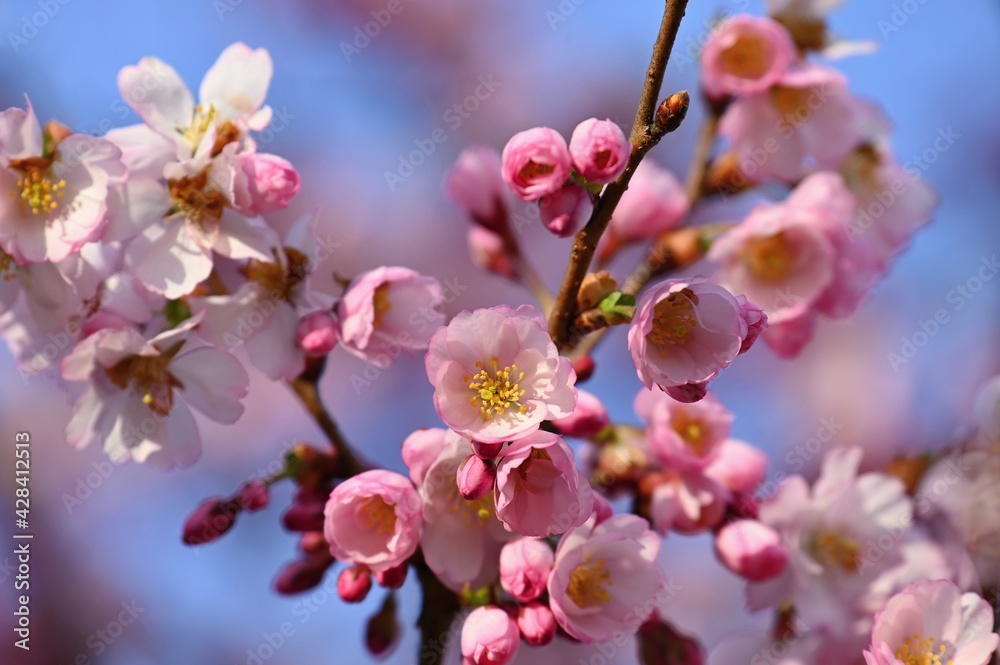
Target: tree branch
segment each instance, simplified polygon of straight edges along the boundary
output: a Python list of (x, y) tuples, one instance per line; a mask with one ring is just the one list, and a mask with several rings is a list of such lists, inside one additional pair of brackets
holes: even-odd
[(658, 142), (663, 133), (652, 132), (658, 100), (666, 67), (688, 0), (667, 0), (662, 21), (649, 66), (630, 136), (632, 151), (625, 171), (616, 181), (608, 185), (600, 198), (588, 223), (575, 237), (568, 267), (548, 323), (550, 335), (559, 348), (564, 348), (571, 335), (572, 322), (575, 316), (577, 295), (583, 279), (588, 271), (599, 241), (636, 168), (645, 154)]

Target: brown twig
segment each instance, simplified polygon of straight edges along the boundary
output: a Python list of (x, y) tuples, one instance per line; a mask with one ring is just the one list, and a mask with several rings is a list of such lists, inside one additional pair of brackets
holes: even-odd
[(582, 282), (588, 271), (599, 241), (636, 168), (645, 154), (657, 143), (662, 134), (652, 132), (653, 123), (666, 66), (687, 4), (687, 0), (667, 0), (658, 36), (656, 41), (630, 136), (632, 150), (625, 172), (604, 190), (587, 225), (576, 235), (570, 257), (570, 261), (549, 320), (549, 333), (559, 348), (565, 348), (571, 336), (572, 323), (576, 314), (577, 295)]
[(288, 383), (319, 427), (337, 453), (338, 466), (341, 474), (346, 477), (354, 476), (369, 468), (358, 458), (323, 403), (319, 393), (318, 384), (325, 368), (326, 357), (307, 359), (307, 367), (301, 375)]

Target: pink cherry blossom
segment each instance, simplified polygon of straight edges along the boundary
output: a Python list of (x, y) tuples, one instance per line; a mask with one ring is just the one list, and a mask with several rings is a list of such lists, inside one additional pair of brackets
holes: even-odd
[(539, 210), (542, 222), (548, 230), (560, 237), (568, 237), (584, 226), (590, 217), (593, 210), (593, 206), (590, 194), (585, 188), (572, 182), (554, 193), (542, 197), (539, 202)]
[(703, 472), (695, 470), (682, 472), (670, 471), (663, 473), (661, 480), (651, 492), (649, 511), (652, 526), (657, 533), (666, 535), (669, 530), (685, 534), (695, 534), (715, 527), (720, 523), (725, 514), (727, 504), (732, 496), (726, 488)]
[(732, 416), (711, 393), (696, 403), (679, 402), (661, 391), (641, 389), (635, 400), (635, 412), (647, 422), (647, 437), (650, 448), (660, 463), (671, 468), (688, 471), (703, 470), (716, 459), (719, 448), (730, 434)]
[(642, 161), (631, 178), (629, 185), (614, 213), (599, 247), (601, 261), (606, 261), (623, 245), (655, 237), (676, 227), (688, 212), (689, 204), (684, 189), (673, 174), (647, 158)]
[(876, 617), (871, 637), (871, 647), (863, 652), (868, 665), (907, 665), (911, 663), (948, 663), (954, 665), (986, 665), (997, 648), (1000, 636), (993, 632), (994, 622), (993, 609), (988, 602), (975, 593), (964, 593), (950, 580), (926, 580), (908, 586), (890, 599)]
[(274, 155), (262, 153), (247, 153), (239, 156), (234, 183), (234, 208), (251, 218), (286, 208), (299, 191), (300, 177), (296, 170), (287, 160)]
[(764, 479), (768, 463), (767, 457), (763, 452), (743, 441), (727, 438), (717, 449), (713, 459), (704, 470), (705, 475), (711, 478), (733, 493), (751, 495), (760, 485)]
[(745, 308), (746, 301), (738, 299), (725, 289), (699, 277), (687, 281), (669, 280), (653, 285), (639, 298), (628, 336), (629, 348), (640, 379), (648, 389), (657, 384), (678, 400), (694, 401), (704, 396), (704, 386), (745, 349), (744, 344), (750, 331), (747, 318), (752, 310)]
[(753, 520), (742, 520), (724, 525), (716, 535), (715, 550), (721, 561), (733, 572), (749, 580), (762, 581), (773, 578), (781, 573), (787, 564), (788, 556), (779, 534), (768, 526)]
[(553, 420), (552, 424), (558, 432), (565, 436), (577, 438), (589, 438), (597, 435), (605, 429), (610, 423), (610, 418), (606, 408), (598, 397), (586, 391), (578, 390), (578, 397), (576, 406), (571, 415)]
[(543, 196), (553, 194), (562, 187), (570, 176), (572, 158), (564, 138), (556, 131), (547, 127), (538, 127), (517, 133), (509, 140), (502, 153), (502, 175), (505, 182), (518, 197), (526, 201), (535, 201)]
[(743, 175), (754, 183), (770, 179), (793, 184), (814, 170), (837, 169), (843, 160), (861, 141), (861, 129), (855, 113), (857, 105), (848, 90), (846, 78), (834, 70), (811, 64), (801, 64), (792, 68), (772, 87), (765, 91), (739, 96), (729, 107), (720, 120), (719, 132), (730, 141)]
[(545, 318), (536, 308), (523, 306), (515, 310), (505, 306), (459, 313), (448, 325), (434, 333), (426, 359), (427, 377), (435, 387), (434, 402), (441, 419), (459, 433), (476, 441), (488, 443), (509, 441), (537, 430), (542, 421), (571, 415), (576, 403), (575, 374), (569, 360), (560, 356), (547, 332)]
[(431, 336), (444, 322), (444, 315), (439, 311), (444, 299), (441, 283), (434, 278), (422, 275), (405, 267), (388, 266), (368, 271), (355, 277), (337, 307), (342, 346), (353, 354), (381, 367), (389, 366), (404, 351), (417, 351), (427, 348)]
[(456, 480), (460, 494), (467, 500), (472, 501), (480, 499), (493, 491), (496, 473), (496, 468), (491, 460), (486, 460), (471, 453), (458, 469)]
[(363, 564), (375, 571), (391, 568), (403, 562), (414, 553), (420, 541), (423, 526), (422, 507), (419, 495), (408, 479), (396, 473), (383, 470), (372, 470), (363, 472), (344, 481), (333, 490), (326, 505), (325, 512), (324, 532), (334, 558), (350, 563)]
[(590, 517), (593, 509), (593, 498), (589, 483), (576, 468), (573, 452), (559, 436), (548, 432), (537, 431), (513, 442), (504, 451), (497, 465), (495, 500), (496, 515), (510, 531), (529, 536), (545, 536), (561, 533), (572, 527), (577, 527)]
[(727, 20), (714, 29), (702, 52), (701, 72), (703, 85), (707, 94), (715, 98), (765, 91), (783, 77), (796, 58), (795, 46), (787, 30), (779, 23), (771, 19), (746, 15), (738, 15)]
[(463, 658), (463, 665), (505, 665), (513, 660), (520, 643), (520, 636), (516, 621), (504, 609), (495, 606), (476, 607), (465, 619), (461, 635), (461, 650)]
[(619, 126), (611, 120), (602, 121), (594, 118), (579, 123), (571, 136), (569, 147), (573, 162), (573, 166), (581, 177), (591, 183), (606, 184), (614, 181), (625, 171), (631, 151), (631, 147), (625, 135)]
[(447, 174), (445, 181), (445, 190), (449, 198), (484, 228), (496, 229), (506, 210), (507, 189), (501, 171), (501, 161), (499, 153), (493, 148), (486, 146), (472, 146), (462, 151)]
[(318, 357), (329, 354), (335, 347), (339, 339), (339, 330), (335, 320), (329, 311), (319, 311), (306, 315), (300, 319), (296, 328), (295, 341), (307, 356)]
[(549, 643), (554, 639), (556, 632), (556, 622), (554, 613), (548, 606), (540, 602), (531, 602), (518, 608), (517, 624), (524, 641), (533, 646), (543, 646)]
[(563, 536), (556, 551), (554, 567), (548, 583), (550, 606), (560, 626), (573, 637), (585, 643), (607, 641), (619, 634), (632, 634), (658, 608), (658, 596), (665, 585), (662, 573), (656, 563), (660, 545), (659, 539), (642, 518), (632, 515), (615, 515), (596, 525), (593, 519)]
[[(83, 339), (61, 363), (62, 376), (68, 381), (89, 383), (74, 403), (73, 415), (67, 427), (67, 441), (76, 448), (82, 448), (93, 442), (102, 442), (105, 451), (114, 462), (121, 463), (130, 459), (164, 468), (189, 466), (200, 454), (200, 437), (188, 404), (213, 420), (230, 425), (243, 414), (242, 398), (247, 394), (249, 378), (239, 362), (227, 354), (208, 348), (182, 349), (190, 330), (198, 321), (193, 318), (177, 329), (166, 331), (148, 340), (133, 328), (103, 329)], [(175, 399), (181, 394), (185, 401)]]
[(126, 174), (119, 149), (107, 141), (79, 134), (71, 134), (47, 150), (41, 128), (29, 101), (26, 110), (11, 108), (0, 113), (0, 243), (1, 250), (19, 263), (57, 262), (78, 251), (87, 243), (100, 239), (107, 223), (109, 189), (123, 182)]
[(528, 602), (536, 599), (544, 592), (554, 560), (554, 553), (548, 543), (538, 538), (520, 538), (506, 544), (500, 552), (500, 582), (504, 590), (520, 602)]
[(456, 473), (471, 451), (471, 443), (453, 432), (440, 429), (428, 429), (415, 432), (404, 441), (403, 457), (410, 470), (411, 479), (417, 484), (423, 505), (424, 525), (421, 546), (427, 564), (444, 585), (456, 592), (467, 586), (479, 588), (496, 579), (501, 546), (511, 537), (495, 517), (492, 493), (471, 502), (462, 496), (456, 482)]

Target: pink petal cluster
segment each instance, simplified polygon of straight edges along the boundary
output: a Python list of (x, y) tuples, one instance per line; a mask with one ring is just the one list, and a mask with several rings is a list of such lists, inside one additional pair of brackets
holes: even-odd
[(672, 468), (684, 471), (702, 471), (716, 458), (719, 448), (730, 436), (732, 416), (711, 392), (702, 400), (692, 403), (679, 402), (663, 392), (652, 390), (640, 390), (635, 400), (635, 412), (647, 422), (647, 438), (651, 450), (660, 462)]
[(286, 208), (299, 191), (300, 185), (300, 177), (294, 167), (286, 160), (275, 155), (260, 153), (248, 153), (240, 157), (234, 185), (234, 207), (248, 216), (254, 217)]
[(547, 127), (538, 127), (517, 133), (507, 143), (502, 152), (502, 176), (509, 188), (521, 199), (527, 201), (535, 201), (544, 196), (553, 194), (565, 184), (570, 175), (572, 158), (565, 140), (557, 131)]
[(556, 192), (541, 198), (539, 202), (539, 209), (541, 220), (549, 230), (559, 237), (569, 237), (586, 224), (593, 210), (593, 203), (589, 192), (583, 186), (573, 183), (563, 187)]
[(494, 149), (487, 146), (472, 146), (462, 151), (447, 174), (445, 180), (445, 191), (450, 199), (483, 227), (495, 229), (500, 218), (506, 214), (506, 186), (502, 175), (500, 154)]
[(502, 588), (517, 600), (524, 603), (535, 600), (545, 591), (548, 578), (554, 562), (554, 553), (548, 543), (543, 540), (535, 538), (520, 538), (506, 544), (500, 554), (500, 580)]
[(786, 29), (779, 23), (771, 19), (746, 15), (738, 15), (727, 20), (714, 29), (702, 52), (701, 72), (703, 86), (710, 97), (718, 98), (766, 91), (783, 77), (797, 57), (795, 46)]
[(502, 608), (495, 606), (485, 606), (474, 609), (465, 619), (461, 635), (461, 649), (464, 665), (505, 665), (513, 660), (520, 643), (520, 635), (516, 621)]
[(782, 573), (788, 563), (788, 555), (780, 535), (773, 529), (755, 520), (740, 520), (726, 525), (716, 534), (715, 549), (720, 560), (734, 573), (752, 581), (762, 581), (773, 578)]
[(631, 147), (621, 128), (611, 120), (600, 120), (593, 118), (579, 123), (571, 136), (569, 147), (575, 170), (586, 181), (598, 184), (606, 184), (614, 181), (625, 171), (631, 151)]
[(363, 472), (344, 481), (333, 490), (325, 507), (324, 533), (334, 557), (342, 561), (364, 565), (375, 571), (392, 568), (406, 561), (415, 551), (420, 542), (423, 526), (422, 503), (417, 491), (406, 477), (382, 469)]
[(686, 280), (669, 280), (653, 285), (638, 300), (628, 336), (628, 344), (639, 378), (647, 388), (657, 385), (676, 399), (687, 402), (696, 401), (704, 397), (707, 383), (739, 355), (747, 350), (766, 323), (759, 310), (743, 296), (735, 296), (724, 288), (700, 278)]
[(560, 356), (547, 331), (544, 316), (536, 309), (526, 306), (517, 309), (501, 306), (458, 313), (447, 326), (439, 329), (431, 337), (425, 363), (428, 379), (435, 388), (434, 402), (441, 419), (457, 432), (477, 442), (498, 443), (524, 436), (537, 430), (543, 421), (570, 415), (576, 405), (575, 374), (569, 360)]
[(598, 397), (584, 390), (577, 390), (577, 405), (569, 416), (553, 420), (552, 423), (558, 432), (567, 437), (580, 438), (589, 438), (597, 435), (605, 429), (610, 423), (610, 417), (607, 410)]

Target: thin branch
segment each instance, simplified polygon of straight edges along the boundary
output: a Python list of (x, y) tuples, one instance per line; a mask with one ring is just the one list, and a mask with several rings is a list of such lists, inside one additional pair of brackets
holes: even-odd
[(664, 13), (630, 136), (632, 151), (625, 171), (616, 181), (608, 185), (600, 198), (588, 223), (575, 237), (567, 270), (550, 316), (549, 333), (558, 347), (565, 348), (571, 335), (572, 322), (575, 316), (577, 295), (581, 284), (588, 271), (599, 241), (636, 168), (645, 154), (658, 142), (662, 134), (652, 131), (665, 70), (688, 0), (667, 0)]
[(325, 365), (325, 357), (316, 359), (308, 358), (306, 370), (298, 377), (288, 383), (337, 453), (337, 462), (342, 475), (349, 477), (367, 470), (368, 466), (360, 460), (354, 452), (335, 421), (322, 402), (318, 387)]

